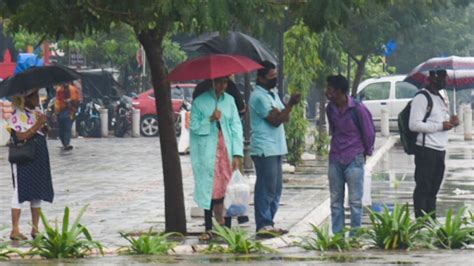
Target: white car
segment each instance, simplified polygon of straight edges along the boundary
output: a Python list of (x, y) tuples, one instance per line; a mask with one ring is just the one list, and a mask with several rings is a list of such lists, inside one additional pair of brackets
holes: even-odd
[(397, 121), (398, 115), (405, 107), (409, 101), (413, 98), (418, 90), (414, 85), (403, 81), (406, 76), (404, 75), (394, 75), (390, 76), (377, 78), (371, 78), (363, 81), (358, 88), (357, 98), (362, 101), (372, 114), (375, 126), (380, 129), (381, 112), (382, 108), (387, 108), (389, 113), (390, 129), (398, 129), (398, 125)]

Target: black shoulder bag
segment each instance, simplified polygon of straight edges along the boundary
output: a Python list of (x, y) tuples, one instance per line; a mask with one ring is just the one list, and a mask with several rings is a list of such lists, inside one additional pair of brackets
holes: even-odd
[(15, 164), (22, 164), (30, 162), (34, 160), (35, 154), (36, 145), (36, 141), (34, 137), (30, 139), (22, 141), (18, 141), (15, 131), (12, 131), (12, 137), (9, 144), (9, 156), (8, 158), (10, 163)]

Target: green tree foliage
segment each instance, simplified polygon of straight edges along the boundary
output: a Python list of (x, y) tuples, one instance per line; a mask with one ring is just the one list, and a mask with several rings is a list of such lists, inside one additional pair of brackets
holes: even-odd
[[(336, 33), (344, 50), (356, 62), (356, 72), (353, 80), (352, 89), (352, 94), (355, 95), (359, 83), (364, 74), (366, 64), (371, 55), (378, 55), (382, 54), (382, 45), (391, 39), (399, 40), (405, 39), (412, 34), (414, 26), (422, 24), (433, 18), (433, 12), (445, 9), (451, 6), (464, 6), (471, 1), (465, 0), (453, 0), (449, 1), (437, 0), (422, 0), (418, 1), (408, 0), (393, 1), (377, 0), (352, 1), (338, 0), (332, 1), (328, 0), (323, 0), (319, 1), (312, 1), (302, 9), (301, 13), (306, 23), (313, 31), (318, 32), (328, 29)], [(316, 16), (313, 14), (324, 14), (321, 16)]]
[(398, 39), (398, 48), (396, 53), (387, 59), (390, 66), (396, 66), (397, 72), (405, 74), (422, 62), (432, 57), (453, 55), (464, 56), (474, 56), (474, 33), (472, 29), (474, 28), (474, 3), (466, 7), (458, 7), (450, 4), (446, 9), (436, 11), (431, 19), (423, 23), (414, 26), (410, 35), (405, 38)]
[[(299, 22), (285, 33), (285, 74), (288, 80), (288, 90), (289, 94), (298, 92), (302, 94), (303, 103), (306, 98), (310, 89), (315, 81), (318, 72), (321, 67), (321, 63), (317, 48), (320, 44), (320, 40), (317, 37), (303, 22)], [(285, 126), (285, 129), (287, 137), (288, 151), (287, 159), (290, 164), (296, 165), (300, 160), (305, 148), (305, 139), (308, 126), (308, 122), (305, 115), (305, 108), (304, 104), (299, 104), (293, 108), (290, 120)]]
[(22, 29), (35, 33), (52, 37), (64, 36), (71, 39), (78, 34), (89, 34), (99, 31), (108, 31), (112, 25), (128, 24), (132, 29), (137, 39), (143, 46), (150, 66), (151, 78), (155, 93), (157, 110), (160, 115), (159, 120), (159, 130), (165, 191), (165, 209), (166, 231), (186, 233), (186, 225), (184, 201), (182, 186), (182, 175), (174, 128), (174, 115), (171, 104), (170, 85), (166, 79), (167, 69), (164, 60), (164, 44), (166, 37), (177, 26), (180, 32), (201, 31), (226, 31), (238, 23), (245, 27), (251, 25), (263, 14), (269, 15), (276, 8), (271, 6), (264, 0), (231, 1), (213, 0), (204, 1), (198, 0), (126, 0), (122, 1), (108, 0), (70, 0), (66, 1), (52, 0), (23, 0), (19, 1), (9, 0), (0, 3), (0, 10), (4, 18), (9, 19), (13, 33)]
[(21, 31), (14, 34), (13, 37), (14, 45), (15, 49), (21, 52), (26, 52), (26, 48), (29, 46), (35, 47), (41, 40), (40, 36), (36, 34), (32, 34), (25, 31)]

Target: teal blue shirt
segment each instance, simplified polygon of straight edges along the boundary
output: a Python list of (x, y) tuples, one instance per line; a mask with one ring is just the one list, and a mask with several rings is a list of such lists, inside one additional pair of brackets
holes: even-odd
[(215, 92), (213, 88), (200, 95), (193, 101), (191, 113), (190, 126), (190, 151), (193, 173), (195, 182), (194, 199), (200, 208), (209, 210), (211, 202), (213, 189), (216, 158), (219, 131), (216, 122), (211, 122), (210, 117), (216, 108), (221, 111), (222, 115), (220, 121), (221, 128), (227, 149), (230, 161), (232, 162), (234, 156), (243, 156), (243, 134), (242, 125), (234, 99), (231, 95), (224, 93), (217, 102)]
[(276, 108), (281, 111), (285, 109), (285, 107), (281, 101), (276, 89), (269, 91), (257, 85), (251, 95), (249, 102), (252, 134), (251, 137), (250, 154), (258, 156), (272, 156), (287, 155), (287, 146), (284, 128), (283, 124), (277, 127), (270, 124), (266, 119), (272, 109)]

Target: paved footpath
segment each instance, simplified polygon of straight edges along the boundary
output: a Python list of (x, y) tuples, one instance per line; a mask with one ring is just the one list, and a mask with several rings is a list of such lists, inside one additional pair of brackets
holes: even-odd
[[(48, 142), (51, 160), (55, 197), (54, 204), (45, 203), (43, 210), (51, 222), (61, 218), (65, 206), (71, 206), (73, 217), (81, 207), (90, 204), (82, 222), (88, 227), (95, 238), (111, 248), (125, 244), (117, 232), (146, 231), (152, 226), (158, 231), (164, 229), (164, 200), (163, 180), (159, 142), (157, 138), (111, 138), (109, 139), (74, 139), (72, 144), (76, 147), (72, 152), (61, 151), (59, 141), (53, 140)], [(288, 228), (295, 224), (319, 203), (327, 197), (327, 190), (322, 188), (316, 193), (314, 189), (306, 190), (299, 186), (288, 185), (283, 194), (281, 207), (276, 219), (277, 225)], [(10, 204), (12, 191), (10, 166), (7, 161), (8, 148), (0, 147), (0, 239), (8, 239), (10, 227)], [(193, 181), (190, 156), (181, 156), (188, 228), (189, 232), (199, 232), (203, 230), (202, 218), (190, 218), (190, 209), (193, 205)], [(24, 206), (21, 222), (22, 231), (26, 236), (30, 229), (30, 217), (28, 206)], [(253, 214), (250, 213), (250, 222), (245, 228), (254, 231)]]
[[(53, 140), (48, 141), (51, 160), (55, 197), (54, 204), (45, 203), (42, 209), (52, 223), (56, 218), (60, 221), (65, 206), (70, 206), (73, 218), (82, 206), (89, 205), (82, 222), (87, 225), (94, 237), (108, 247), (117, 247), (127, 243), (119, 237), (118, 231), (130, 232), (148, 231), (151, 226), (157, 231), (164, 230), (164, 200), (163, 180), (159, 142), (157, 138), (110, 138), (106, 139), (74, 139), (72, 144), (76, 147), (72, 152), (61, 151), (59, 141)], [(310, 174), (299, 173), (285, 176), (285, 183), (279, 211), (275, 219), (277, 225), (281, 227), (291, 229), (328, 198), (326, 171), (327, 160), (313, 161), (314, 172)], [(10, 204), (12, 191), (10, 167), (7, 161), (8, 148), (0, 147), (0, 239), (8, 240), (10, 226)], [(189, 155), (181, 156), (188, 231), (203, 232), (203, 217), (192, 218), (190, 209), (195, 205), (193, 201), (193, 179)], [(26, 236), (30, 229), (30, 217), (28, 206), (24, 206), (21, 224), (22, 231)], [(250, 223), (242, 226), (252, 233), (255, 229), (253, 212), (250, 212)]]

